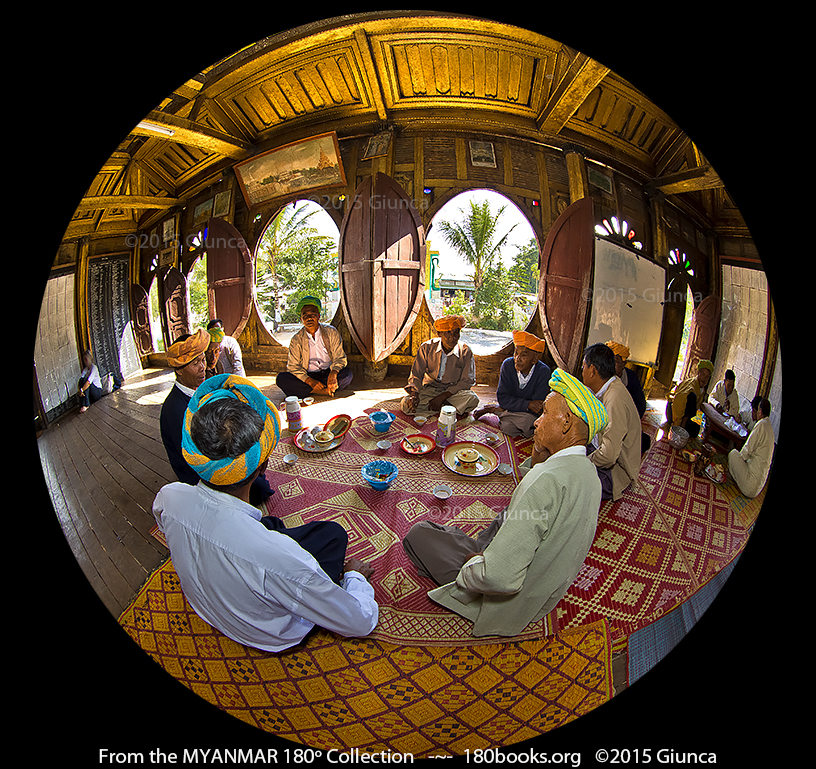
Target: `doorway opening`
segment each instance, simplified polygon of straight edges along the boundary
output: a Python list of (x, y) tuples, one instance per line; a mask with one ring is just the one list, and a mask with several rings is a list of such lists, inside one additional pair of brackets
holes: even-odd
[(157, 352), (165, 352), (165, 343), (161, 320), (160, 309), (158, 284), (160, 279), (157, 274), (154, 274), (148, 294), (149, 316), (150, 328), (154, 347)]
[(187, 278), (188, 292), (189, 320), (191, 329), (205, 328), (209, 320), (209, 313), (207, 279), (207, 255), (205, 251), (201, 256), (196, 259), (191, 268)]
[(432, 219), (428, 231), (429, 270), (426, 297), (432, 316), (436, 319), (446, 314), (461, 314), (467, 321), (461, 336), (476, 354), (487, 355), (497, 351), (512, 341), (512, 332), (526, 327), (536, 307), (539, 276), (539, 248), (532, 226), (519, 208), (508, 197), (489, 189), (473, 189), (459, 194), (439, 209)]
[[(690, 286), (686, 285), (686, 298), (683, 331), (677, 364), (672, 378), (673, 382), (678, 382), (682, 374), (688, 350), (689, 335), (694, 311), (694, 304), (693, 295)], [(674, 281), (669, 286), (668, 291), (671, 292)]]
[(302, 199), (287, 204), (271, 219), (257, 245), (255, 263), (256, 306), (264, 325), (277, 341), (286, 346), (301, 326), (295, 308), (300, 297), (307, 295), (318, 297), (322, 304), (321, 322), (331, 322), (340, 303), (338, 259), (339, 230), (333, 219), (321, 205), (312, 200)]

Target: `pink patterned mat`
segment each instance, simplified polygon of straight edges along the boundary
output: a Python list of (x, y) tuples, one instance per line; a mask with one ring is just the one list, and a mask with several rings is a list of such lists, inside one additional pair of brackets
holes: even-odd
[[(372, 563), (375, 573), (372, 582), (380, 609), (380, 620), (371, 637), (401, 645), (444, 646), (496, 642), (497, 638), (473, 639), (469, 622), (429, 600), (427, 592), (436, 586), (431, 580), (419, 577), (405, 553), (401, 542), (413, 524), (425, 519), (455, 525), (473, 536), (489, 524), (495, 514), (506, 507), (517, 483), (515, 475), (502, 475), (497, 472), (478, 478), (463, 477), (447, 468), (442, 461), (439, 447), (423, 457), (409, 456), (398, 447), (402, 437), (418, 433), (434, 435), (436, 419), (420, 427), (400, 411), (397, 401), (377, 405), (397, 415), (387, 434), (377, 433), (367, 416), (355, 419), (341, 446), (321, 454), (303, 451), (294, 445), (293, 435), (288, 432), (272, 454), (266, 475), (275, 492), (266, 509), (290, 526), (317, 520), (337, 520), (349, 534), (348, 555)], [(489, 432), (501, 438), (495, 449), (501, 461), (512, 465), (514, 459), (507, 438), (487, 423), (463, 419), (457, 425), (457, 440), (481, 441)], [(365, 463), (380, 457), (396, 463), (400, 475), (386, 491), (373, 490), (361, 477), (360, 470)], [(529, 625), (517, 639), (539, 638), (552, 632), (546, 618)], [(454, 494), (444, 502), (434, 497), (431, 490), (439, 483), (450, 485)], [(293, 466), (283, 463), (283, 455), (294, 452), (299, 458)], [(391, 449), (381, 450), (375, 444), (384, 438), (392, 442)]]

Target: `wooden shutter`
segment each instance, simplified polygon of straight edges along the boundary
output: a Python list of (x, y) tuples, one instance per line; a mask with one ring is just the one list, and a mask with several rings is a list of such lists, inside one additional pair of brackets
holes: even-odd
[(400, 345), (410, 330), (418, 313), (425, 286), (424, 265), (425, 247), (424, 228), (413, 202), (396, 181), (378, 172), (374, 178), (368, 177), (361, 183), (348, 203), (346, 214), (341, 225), (339, 249), (341, 302), (351, 335), (363, 356), (374, 362), (383, 360)]
[(187, 289), (187, 281), (183, 274), (175, 267), (170, 267), (163, 278), (161, 295), (164, 308), (165, 320), (168, 335), (167, 346), (172, 345), (179, 336), (190, 332), (189, 327)]
[(249, 317), (251, 308), (253, 279), (252, 258), (248, 247), (243, 237), (237, 229), (227, 222), (218, 218), (211, 218), (208, 223), (204, 244), (207, 256), (207, 269), (208, 301), (210, 318), (222, 318), (225, 334), (235, 337), (240, 335)]
[(690, 327), (686, 354), (680, 382), (696, 374), (699, 361), (705, 359), (712, 359), (715, 341), (719, 326), (721, 307), (721, 298), (712, 295), (705, 298), (695, 307)]
[(586, 332), (588, 309), (594, 257), (594, 232), (592, 199), (586, 197), (569, 206), (553, 224), (542, 249), (540, 257), (539, 308), (544, 336), (556, 364), (569, 373), (576, 374), (581, 360)]
[(131, 287), (131, 301), (134, 321), (133, 326), (136, 343), (140, 355), (145, 355), (153, 350), (153, 342), (150, 322), (149, 299), (148, 294), (140, 284), (134, 283)]

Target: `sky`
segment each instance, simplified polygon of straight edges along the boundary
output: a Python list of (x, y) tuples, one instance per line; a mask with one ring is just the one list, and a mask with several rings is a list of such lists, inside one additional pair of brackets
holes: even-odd
[[(506, 267), (512, 266), (514, 257), (519, 247), (527, 244), (534, 235), (533, 229), (526, 218), (512, 202), (500, 194), (490, 190), (480, 189), (463, 192), (443, 206), (435, 215), (432, 223), (444, 220), (455, 221), (459, 218), (459, 209), (468, 207), (470, 200), (482, 201), (486, 199), (490, 200), (491, 210), (495, 211), (503, 204), (506, 208), (499, 222), (497, 237), (501, 237), (515, 224), (507, 244), (502, 250), (502, 260)], [(440, 256), (439, 266), (442, 274), (449, 278), (465, 278), (473, 269), (451, 248), (446, 244), (439, 230), (431, 226), (428, 236), (433, 251), (438, 251)], [(310, 202), (309, 205), (317, 209), (317, 214), (309, 220), (322, 234), (336, 239), (338, 235), (337, 227), (329, 216), (318, 204)]]

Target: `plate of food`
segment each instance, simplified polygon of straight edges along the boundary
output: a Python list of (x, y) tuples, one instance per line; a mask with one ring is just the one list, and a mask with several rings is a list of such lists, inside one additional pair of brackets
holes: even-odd
[(436, 448), (436, 441), (430, 436), (422, 434), (413, 434), (403, 438), (399, 445), (402, 450), (407, 453), (416, 456), (428, 454)]
[(338, 435), (329, 430), (326, 430), (324, 425), (310, 428), (304, 428), (297, 433), (294, 439), (295, 445), (300, 449), (307, 452), (318, 453), (326, 452), (335, 448), (341, 444), (345, 438), (347, 433), (345, 431)]
[(716, 483), (722, 483), (725, 479), (725, 473), (722, 467), (718, 465), (714, 464), (710, 464), (705, 470), (706, 475), (713, 481)]
[(458, 441), (444, 448), (442, 452), (442, 461), (447, 468), (458, 474), (473, 477), (479, 477), (488, 475), (497, 469), (500, 463), (499, 457), (495, 450), (481, 443), (470, 441)]

